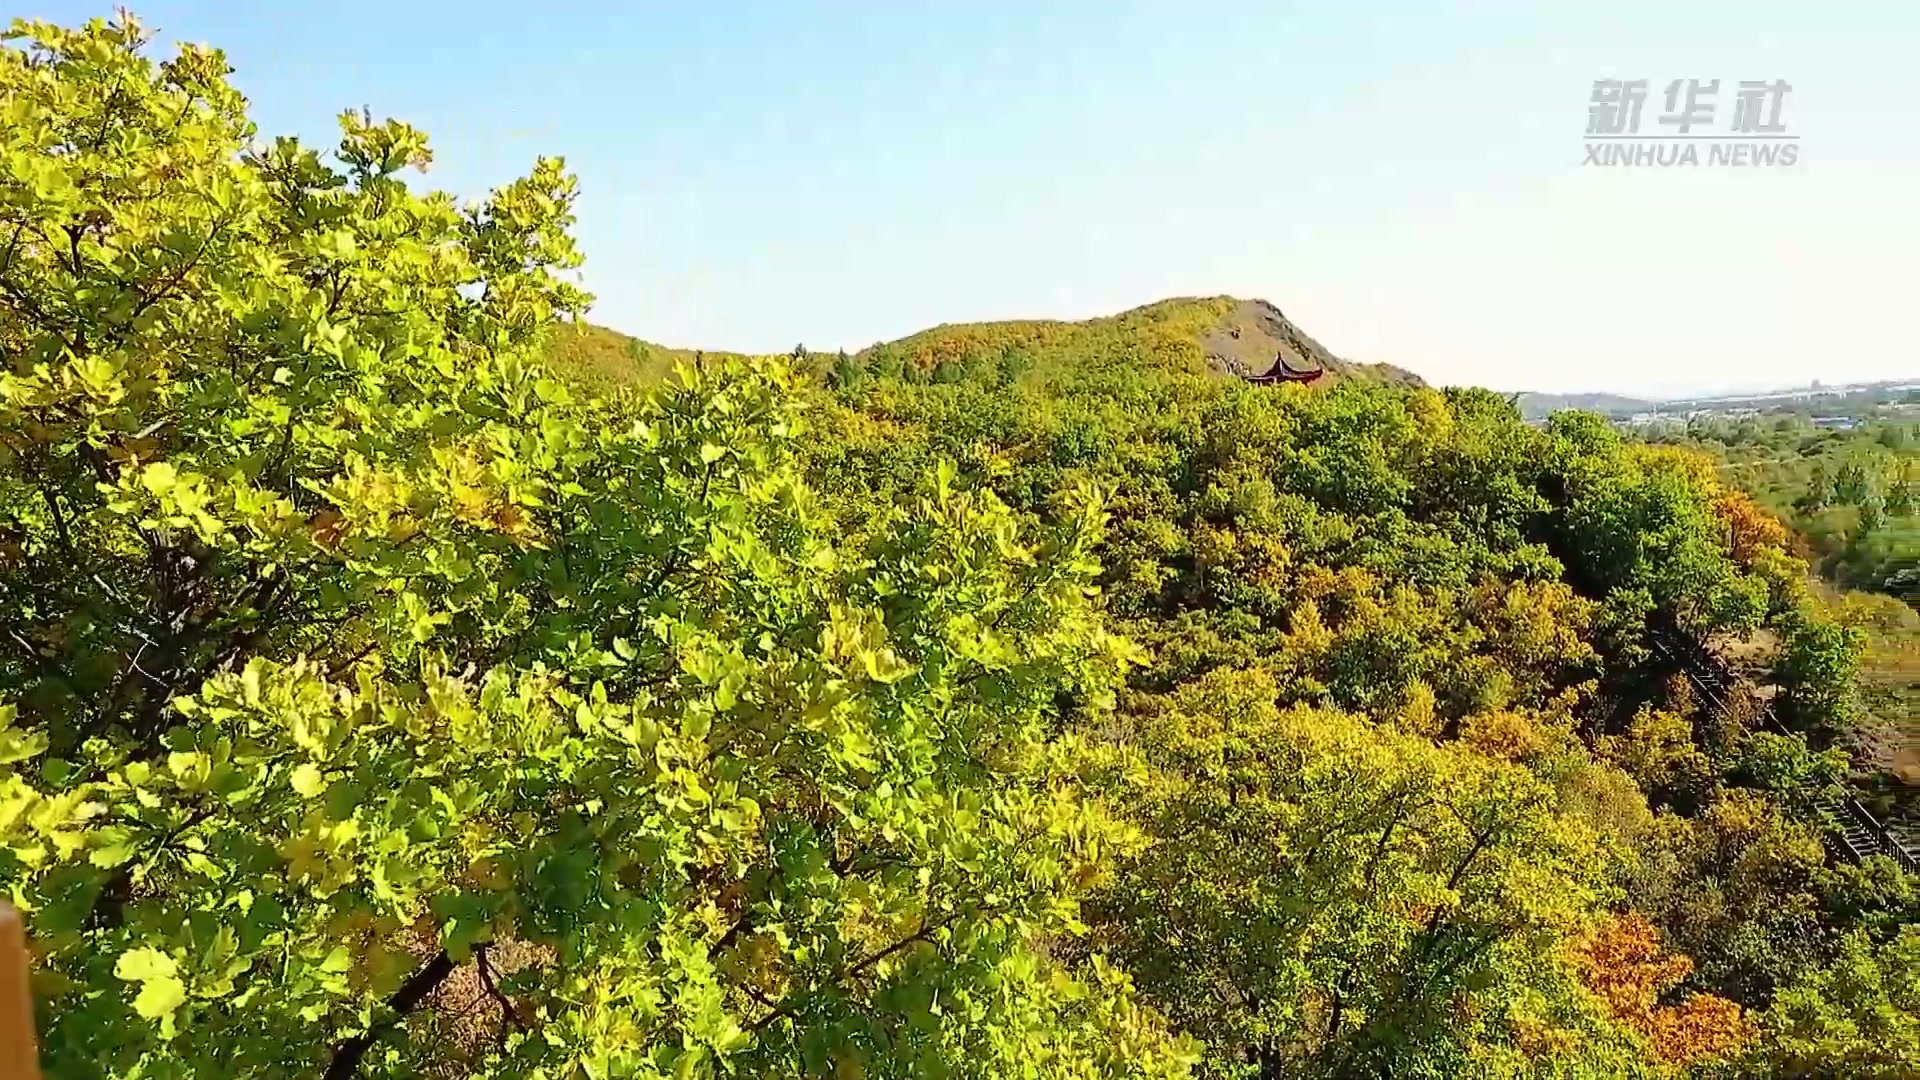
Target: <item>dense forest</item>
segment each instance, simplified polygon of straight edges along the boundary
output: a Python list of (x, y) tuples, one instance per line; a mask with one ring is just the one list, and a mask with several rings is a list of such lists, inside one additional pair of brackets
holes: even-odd
[[(1907, 829), (1910, 838), (1920, 836), (1920, 610), (1920, 518), (1916, 517), (1920, 478), (1920, 422), (1908, 401), (1861, 400), (1850, 427), (1818, 428), (1804, 410), (1721, 417), (1701, 416), (1687, 422), (1661, 425), (1645, 432), (1649, 442), (1698, 450), (1713, 460), (1722, 481), (1745, 490), (1787, 526), (1791, 545), (1833, 589), (1829, 611), (1865, 632), (1860, 684), (1862, 713), (1850, 740), (1868, 786), (1877, 787), (1876, 807)], [(1845, 404), (1822, 407), (1847, 415)]]
[(1650, 442), (1696, 447), (1715, 459), (1726, 481), (1752, 492), (1762, 505), (1791, 525), (1817, 569), (1837, 583), (1851, 588), (1884, 592), (1911, 601), (1920, 600), (1920, 432), (1920, 418), (1899, 414), (1875, 417), (1846, 430), (1816, 428), (1807, 418), (1791, 415), (1706, 419), (1650, 432)]
[(1830, 795), (1849, 771), (1864, 633), (1816, 583), (1788, 528), (1696, 446), (1648, 446), (1579, 411), (1530, 427), (1506, 398), (1354, 365), (1310, 387), (1224, 378), (1205, 345), (1244, 301), (1179, 299), (1094, 322), (953, 325), (853, 354), (687, 355), (586, 326), (571, 212), (576, 180), (554, 159), (471, 205), (417, 186), (428, 142), (410, 125), (347, 112), (333, 152), (257, 137), (220, 52), (188, 46), (160, 61), (129, 19), (71, 28), (17, 23), (0, 70), (0, 893), (27, 916), (42, 1067), (56, 1077), (1910, 1077), (1920, 1073), (1920, 880), (1889, 851), (1852, 852)]

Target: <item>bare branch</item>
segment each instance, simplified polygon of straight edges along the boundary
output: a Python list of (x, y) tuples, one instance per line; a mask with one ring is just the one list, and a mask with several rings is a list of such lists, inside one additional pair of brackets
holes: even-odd
[(454, 965), (449, 955), (443, 950), (412, 975), (385, 1004), (394, 1016), (370, 1026), (366, 1032), (343, 1041), (336, 1047), (332, 1058), (323, 1075), (324, 1080), (345, 1080), (356, 1075), (361, 1062), (368, 1050), (389, 1031), (401, 1024), (454, 970)]

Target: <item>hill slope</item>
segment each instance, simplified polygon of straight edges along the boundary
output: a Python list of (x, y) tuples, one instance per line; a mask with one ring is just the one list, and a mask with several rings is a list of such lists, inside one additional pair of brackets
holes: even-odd
[[(942, 325), (853, 353), (846, 363), (862, 371), (917, 380), (945, 381), (996, 369), (1051, 374), (1114, 364), (1141, 365), (1236, 376), (1265, 372), (1282, 355), (1295, 367), (1323, 366), (1329, 373), (1322, 386), (1345, 379), (1405, 385), (1425, 385), (1418, 375), (1391, 365), (1354, 363), (1335, 356), (1266, 301), (1221, 297), (1168, 299), (1110, 316), (1081, 320), (1016, 320)], [(597, 379), (644, 383), (663, 377), (677, 361), (693, 361), (696, 351), (652, 344), (585, 322), (558, 333), (550, 349), (554, 363)], [(837, 358), (816, 354), (814, 367), (822, 376), (829, 374)]]
[(1555, 412), (1568, 409), (1595, 412), (1607, 415), (1625, 415), (1650, 409), (1660, 403), (1653, 400), (1600, 392), (1562, 394), (1530, 391), (1517, 394), (1516, 404), (1526, 419), (1543, 419)]
[[(594, 324), (578, 321), (556, 329), (548, 342), (547, 359), (557, 367), (593, 381), (645, 385), (665, 378), (676, 363), (694, 363), (701, 353), (695, 350), (670, 347), (649, 342)], [(712, 352), (707, 354), (719, 358), (740, 354)]]
[(1277, 356), (1284, 356), (1291, 368), (1325, 367), (1330, 377), (1405, 385), (1426, 385), (1415, 373), (1387, 364), (1361, 364), (1338, 358), (1288, 320), (1278, 308), (1264, 300), (1237, 301), (1201, 342), (1209, 364), (1223, 373), (1239, 376), (1262, 373), (1272, 366)]

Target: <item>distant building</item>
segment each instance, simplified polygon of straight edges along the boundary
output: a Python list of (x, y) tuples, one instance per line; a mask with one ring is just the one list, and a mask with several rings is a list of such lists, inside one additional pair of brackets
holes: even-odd
[(1859, 424), (1859, 420), (1855, 417), (1845, 416), (1829, 416), (1823, 417), (1817, 416), (1811, 419), (1813, 426), (1818, 429), (1838, 430), (1843, 431), (1855, 429)]

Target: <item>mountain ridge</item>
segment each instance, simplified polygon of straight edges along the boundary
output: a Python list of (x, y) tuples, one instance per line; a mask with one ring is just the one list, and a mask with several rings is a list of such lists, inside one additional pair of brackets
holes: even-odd
[(1535, 391), (1520, 391), (1512, 395), (1523, 416), (1528, 419), (1543, 419), (1558, 411), (1570, 409), (1612, 415), (1638, 412), (1653, 408), (1660, 404), (1662, 400), (1600, 391), (1559, 393)]
[[(1348, 380), (1424, 387), (1427, 383), (1414, 372), (1386, 363), (1362, 363), (1337, 356), (1290, 320), (1271, 301), (1223, 296), (1166, 298), (1113, 314), (1078, 320), (1029, 319), (944, 323), (847, 354), (808, 353), (814, 373), (828, 377), (836, 368), (939, 381), (993, 365), (1045, 372), (1069, 369), (1077, 365), (1122, 362), (1146, 363), (1223, 376), (1246, 377), (1267, 371), (1279, 358), (1296, 368), (1321, 367), (1328, 373), (1321, 386)], [(666, 376), (676, 363), (749, 354), (665, 346), (580, 320), (549, 343), (548, 357), (558, 365), (596, 379), (643, 385)]]

